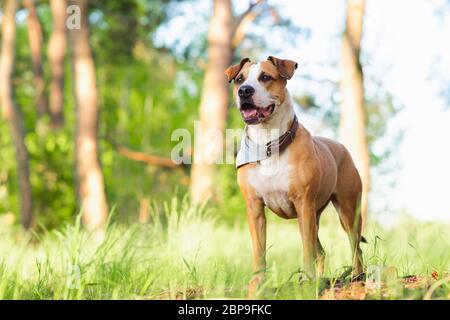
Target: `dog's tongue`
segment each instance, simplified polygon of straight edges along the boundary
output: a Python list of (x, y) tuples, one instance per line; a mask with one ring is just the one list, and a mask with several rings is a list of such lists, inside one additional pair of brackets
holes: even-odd
[(257, 116), (258, 112), (256, 109), (246, 109), (248, 110), (243, 110), (242, 112), (244, 117), (247, 118), (253, 117)]
[(272, 105), (271, 106), (261, 109), (261, 114), (265, 117), (267, 117), (271, 115), (271, 111)]

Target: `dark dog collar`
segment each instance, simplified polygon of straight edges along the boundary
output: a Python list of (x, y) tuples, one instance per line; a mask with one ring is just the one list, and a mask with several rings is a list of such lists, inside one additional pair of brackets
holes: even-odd
[(269, 158), (273, 153), (279, 152), (277, 153), (282, 153), (293, 141), (295, 137), (296, 132), (299, 126), (299, 124), (297, 120), (297, 118), (294, 114), (294, 118), (288, 131), (286, 132), (277, 139), (271, 141), (266, 144), (266, 154)]

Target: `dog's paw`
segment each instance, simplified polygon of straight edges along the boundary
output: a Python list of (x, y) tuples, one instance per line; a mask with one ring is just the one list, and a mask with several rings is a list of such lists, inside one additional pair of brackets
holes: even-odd
[(248, 287), (248, 297), (251, 299), (255, 298), (255, 296), (258, 290), (264, 281), (265, 280), (265, 276), (261, 274), (256, 274), (258, 275), (254, 275), (250, 281)]

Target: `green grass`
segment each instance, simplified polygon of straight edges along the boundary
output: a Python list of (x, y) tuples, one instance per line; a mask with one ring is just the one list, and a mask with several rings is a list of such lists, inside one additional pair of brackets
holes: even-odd
[[(246, 285), (251, 276), (251, 250), (245, 215), (233, 226), (222, 223), (200, 208), (192, 208), (187, 203), (174, 201), (162, 210), (152, 210), (152, 221), (144, 225), (110, 224), (104, 235), (89, 232), (80, 227), (79, 221), (59, 231), (52, 231), (37, 235), (26, 234), (4, 223), (0, 225), (0, 299), (163, 299), (186, 298), (244, 298), (246, 294)], [(395, 273), (394, 280), (383, 278), (384, 284), (380, 290), (374, 289), (365, 298), (406, 299), (422, 299), (433, 282), (410, 289), (401, 284), (399, 278), (409, 275), (429, 276), (435, 270), (442, 281), (436, 284), (431, 297), (448, 299), (450, 295), (450, 283), (444, 279), (450, 268), (450, 244), (449, 225), (434, 223), (420, 223), (404, 218), (398, 225), (385, 229), (370, 223), (364, 233), (370, 243), (362, 245), (366, 264), (380, 266)], [(298, 271), (302, 266), (300, 239), (295, 221), (282, 220), (269, 213), (268, 230), (268, 269), (267, 280), (259, 293), (259, 298), (274, 299), (286, 299), (319, 298), (324, 294), (322, 282), (300, 284)], [(350, 263), (350, 252), (346, 236), (337, 220), (335, 212), (331, 210), (325, 213), (321, 222), (320, 235), (327, 253), (325, 277), (337, 277)]]

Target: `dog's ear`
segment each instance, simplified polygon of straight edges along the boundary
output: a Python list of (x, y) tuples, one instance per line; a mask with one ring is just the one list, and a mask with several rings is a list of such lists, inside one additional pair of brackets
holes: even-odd
[(233, 65), (226, 69), (225, 72), (226, 77), (227, 75), (228, 81), (229, 82), (230, 82), (235, 79), (235, 78), (241, 70), (244, 65), (248, 62), (251, 62), (249, 58), (245, 58), (241, 60), (239, 64)]
[(271, 56), (269, 56), (267, 60), (268, 60), (277, 67), (279, 73), (281, 77), (287, 80), (291, 79), (294, 74), (294, 73), (298, 66), (297, 62), (290, 60), (285, 59), (281, 59)]

